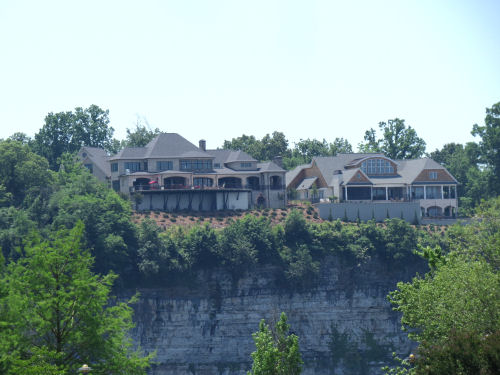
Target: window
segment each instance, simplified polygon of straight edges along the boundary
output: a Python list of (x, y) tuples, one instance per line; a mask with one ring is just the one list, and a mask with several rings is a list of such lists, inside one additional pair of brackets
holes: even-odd
[(412, 199), (424, 199), (424, 187), (420, 186), (421, 187), (415, 186), (417, 187), (413, 186), (411, 189), (411, 195)]
[(429, 199), (442, 199), (441, 190), (441, 186), (426, 186), (426, 198)]
[(193, 185), (196, 187), (212, 187), (213, 185), (213, 180), (210, 178), (194, 178), (193, 181)]
[(118, 180), (113, 180), (112, 183), (112, 187), (115, 191), (119, 191), (120, 189), (120, 181)]
[(87, 164), (83, 165), (91, 172), (89, 173), (93, 173), (93, 165), (91, 164)]
[(111, 166), (111, 172), (117, 172), (118, 170), (118, 163), (112, 163)]
[(386, 200), (386, 188), (384, 187), (380, 187), (376, 188), (373, 188), (372, 191), (373, 196), (373, 200)]
[(373, 158), (375, 159), (371, 159), (364, 161), (361, 165), (361, 170), (368, 175), (377, 175), (394, 174), (394, 169), (392, 165), (389, 161), (383, 159), (379, 159)]
[(180, 163), (180, 169), (185, 171), (202, 170), (211, 170), (212, 168), (212, 160), (181, 160)]
[(277, 190), (282, 188), (281, 184), (281, 180), (280, 176), (271, 176), (270, 181), (270, 188), (274, 190)]
[(173, 162), (171, 161), (157, 161), (156, 163), (156, 167), (157, 171), (173, 170)]
[(252, 167), (252, 163), (250, 162), (243, 162), (240, 164), (241, 168), (250, 168)]
[(220, 163), (215, 163), (214, 166), (214, 168), (220, 168), (221, 167)]
[(141, 163), (139, 162), (125, 162), (124, 165), (126, 170), (129, 170), (130, 172), (134, 172), (142, 170), (141, 169)]
[(430, 171), (429, 174), (429, 179), (432, 180), (437, 180), (437, 172), (435, 171)]
[(144, 171), (148, 171), (148, 162), (146, 162), (148, 161), (144, 162)]

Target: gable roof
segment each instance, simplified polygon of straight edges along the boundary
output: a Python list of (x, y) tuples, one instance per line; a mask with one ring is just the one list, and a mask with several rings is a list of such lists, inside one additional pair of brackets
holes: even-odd
[[(108, 162), (109, 157), (104, 149), (94, 147), (84, 146), (80, 149), (79, 154), (83, 161), (87, 158), (93, 162), (106, 176), (109, 176), (111, 172), (110, 169), (110, 165)], [(83, 158), (83, 153), (88, 154)]]

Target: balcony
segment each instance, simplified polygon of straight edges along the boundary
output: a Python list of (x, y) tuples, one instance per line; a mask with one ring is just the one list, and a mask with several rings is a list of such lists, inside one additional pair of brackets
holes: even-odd
[(172, 190), (180, 191), (178, 190), (187, 191), (191, 190), (202, 191), (212, 191), (235, 190), (249, 190), (237, 184), (226, 184), (223, 186), (211, 186), (213, 187), (205, 186), (178, 184), (161, 185), (154, 183), (153, 184), (141, 185), (137, 185), (129, 187), (130, 193), (137, 192), (162, 191), (174, 191)]

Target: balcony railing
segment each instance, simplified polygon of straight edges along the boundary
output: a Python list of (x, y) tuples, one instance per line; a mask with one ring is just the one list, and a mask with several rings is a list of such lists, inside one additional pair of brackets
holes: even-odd
[(148, 191), (163, 190), (211, 190), (234, 189), (244, 189), (256, 191), (269, 189), (272, 190), (285, 190), (285, 185), (259, 185), (247, 184), (243, 185), (238, 183), (226, 183), (219, 186), (185, 185), (187, 184), (174, 184), (162, 185), (154, 183), (155, 184), (145, 184), (137, 185), (130, 187), (130, 192)]
[(213, 191), (213, 190), (236, 189), (245, 189), (241, 185), (235, 184), (226, 184), (223, 186), (210, 186), (212, 187), (206, 186), (194, 185), (176, 184), (164, 185), (154, 184), (150, 184), (146, 185), (137, 185), (130, 187), (130, 192), (152, 191), (165, 190), (209, 190)]

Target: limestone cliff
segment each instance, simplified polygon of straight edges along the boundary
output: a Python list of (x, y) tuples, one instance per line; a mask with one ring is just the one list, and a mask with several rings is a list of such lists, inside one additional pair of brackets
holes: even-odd
[(251, 334), (256, 331), (260, 320), (276, 321), (281, 311), (286, 312), (292, 331), (298, 335), (304, 362), (304, 374), (378, 374), (382, 365), (390, 362), (392, 350), (405, 355), (411, 351), (412, 344), (400, 329), (399, 316), (392, 309), (386, 298), (387, 293), (395, 288), (398, 281), (410, 279), (416, 272), (425, 270), (422, 262), (408, 262), (404, 265), (393, 261), (372, 260), (362, 264), (344, 261), (340, 258), (331, 258), (322, 263), (320, 279), (314, 287), (301, 290), (292, 290), (277, 283), (276, 269), (268, 267), (240, 277), (237, 281), (227, 272), (222, 271), (199, 274), (195, 287), (187, 288), (170, 288), (142, 289), (140, 300), (136, 307), (134, 338), (146, 352), (157, 351), (156, 363), (150, 374), (167, 375), (245, 374), (251, 367), (250, 353), (255, 350)]

